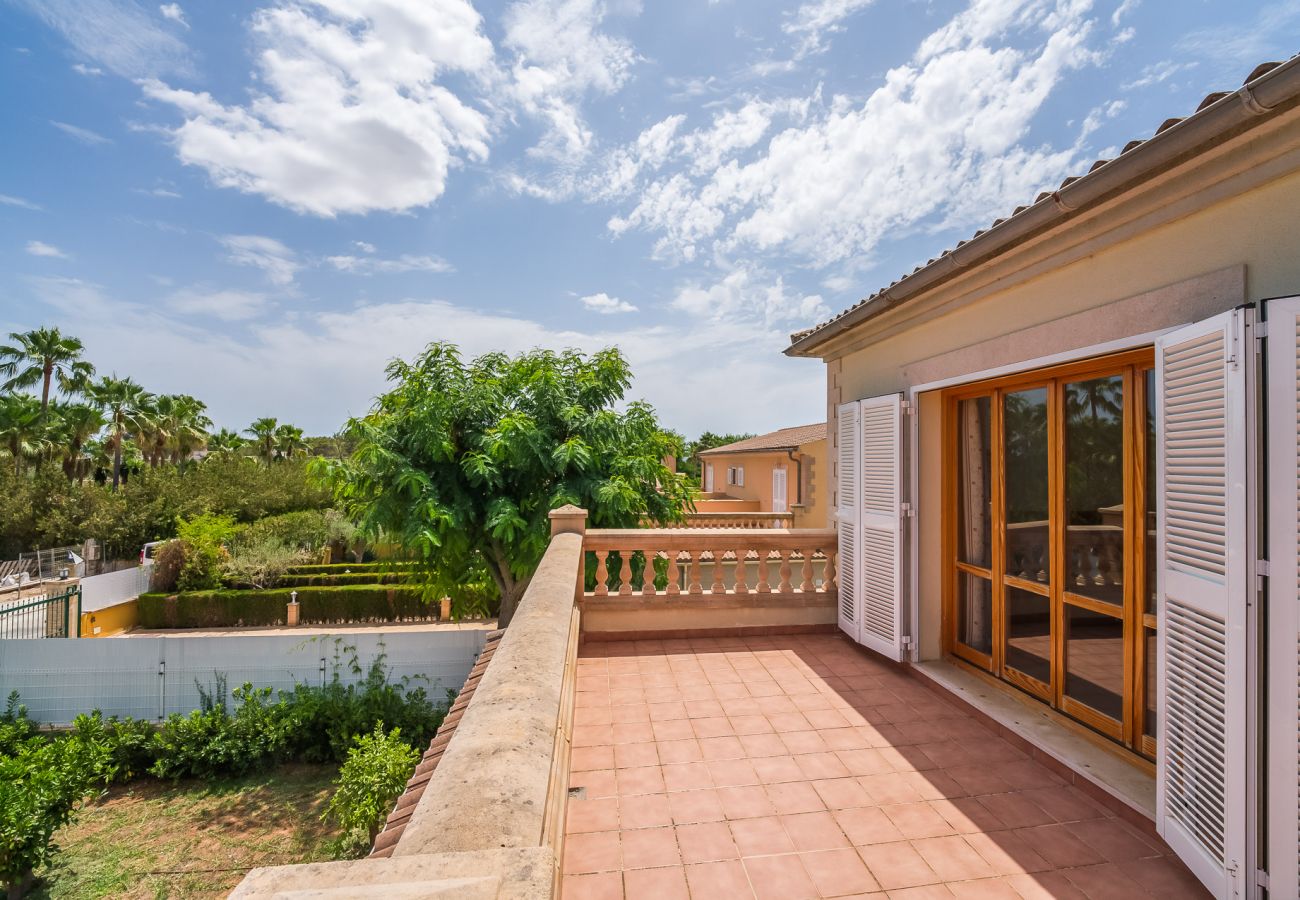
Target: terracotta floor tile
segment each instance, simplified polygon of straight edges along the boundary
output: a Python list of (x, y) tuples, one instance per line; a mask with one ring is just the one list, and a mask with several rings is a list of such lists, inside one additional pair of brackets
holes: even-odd
[(617, 872), (596, 874), (567, 876), (563, 879), (562, 894), (563, 900), (623, 900), (623, 887), (621, 873)]
[(692, 898), (736, 898), (740, 900), (753, 897), (753, 893), (743, 866), (739, 859), (686, 866), (686, 877)]
[(597, 725), (612, 724), (612, 715), (610, 707), (606, 706), (578, 708), (575, 703), (574, 728), (586, 725)]
[(777, 733), (804, 732), (814, 731), (813, 727), (800, 712), (785, 712), (781, 713), (768, 713), (768, 719)]
[(607, 724), (602, 725), (583, 725), (575, 726), (573, 733), (573, 747), (592, 747), (609, 745), (613, 743), (612, 725)]
[(689, 900), (689, 894), (686, 884), (684, 870), (680, 867), (657, 868), (632, 870), (624, 872), (624, 887), (626, 900)]
[(875, 844), (901, 841), (905, 838), (890, 819), (877, 807), (834, 810), (833, 814), (837, 822), (851, 843), (856, 846), (867, 846)]
[(613, 724), (649, 723), (649, 716), (648, 707), (643, 703), (616, 705), (610, 708), (610, 719)]
[(712, 780), (703, 761), (690, 763), (665, 765), (661, 767), (661, 773), (664, 780), (665, 789), (669, 792), (697, 790), (713, 787)]
[(726, 737), (715, 737), (700, 739), (701, 752), (705, 760), (738, 759), (745, 756), (743, 747), (738, 738), (731, 736)]
[(793, 854), (786, 855), (750, 857), (743, 861), (750, 883), (758, 900), (811, 900), (820, 894), (806, 872), (798, 856)]
[(835, 751), (850, 751), (867, 749), (867, 745), (858, 730), (854, 726), (829, 729), (819, 729), (818, 733), (822, 738), (828, 749)]
[(888, 900), (951, 900), (954, 896), (947, 886), (943, 884), (931, 884), (929, 885), (891, 890), (886, 893)]
[(1171, 900), (1186, 898), (1192, 900), (1208, 899), (1211, 895), (1189, 871), (1179, 862), (1166, 857), (1123, 862), (1119, 864), (1122, 871), (1145, 889), (1151, 896)]
[(779, 756), (788, 756), (788, 750), (779, 735), (768, 733), (746, 734), (739, 734), (738, 738), (746, 755), (751, 758)]
[(680, 719), (686, 718), (685, 706), (682, 701), (672, 702), (648, 703), (649, 714), (652, 722)]
[(1047, 871), (1053, 868), (1021, 835), (1012, 831), (1004, 830), (992, 832), (977, 832), (964, 835), (966, 842), (984, 858), (996, 874), (1006, 876)]
[(952, 883), (946, 885), (951, 893), (962, 900), (1021, 900), (1021, 895), (1006, 878), (999, 877)]
[(620, 871), (622, 864), (620, 834), (615, 831), (589, 833), (567, 835), (565, 842), (563, 870), (565, 874), (581, 874), (612, 871)]
[(891, 772), (877, 775), (863, 776), (857, 779), (875, 803), (882, 805), (910, 802), (921, 802), (922, 798), (916, 790), (900, 773)]
[(846, 778), (852, 775), (835, 753), (827, 751), (819, 753), (808, 753), (795, 755), (795, 760), (806, 779), (811, 780)]
[(651, 725), (647, 722), (637, 722), (635, 723), (619, 723), (612, 726), (611, 742), (615, 745), (632, 744), (641, 744), (653, 742), (655, 739)]
[(614, 768), (614, 754), (612, 745), (602, 747), (589, 747), (573, 748), (571, 755), (570, 767), (573, 772)]
[(645, 701), (645, 696), (643, 690), (639, 688), (611, 690), (608, 695), (608, 704), (614, 707), (630, 704), (644, 705)]
[(659, 762), (665, 765), (681, 763), (702, 761), (703, 757), (698, 741), (692, 738), (684, 740), (673, 740), (661, 742), (657, 744)]
[(585, 799), (598, 799), (617, 796), (617, 790), (614, 770), (610, 769), (571, 772), (569, 785), (574, 788), (585, 788)]
[(696, 738), (715, 738), (735, 735), (730, 720), (723, 716), (690, 719)]
[(572, 834), (607, 831), (616, 831), (618, 827), (618, 813), (617, 800), (612, 798), (600, 799), (572, 800), (568, 803), (566, 825), (566, 833)]
[(658, 742), (665, 742), (675, 740), (695, 739), (695, 734), (689, 719), (682, 719), (661, 720), (651, 723), (654, 740)]
[(988, 831), (1004, 830), (1006, 826), (975, 798), (957, 797), (959, 798), (926, 801), (951, 827), (955, 833), (964, 834)]
[(879, 886), (856, 851), (849, 849), (801, 853), (800, 857), (805, 869), (822, 896), (826, 898), (866, 894), (878, 891)]
[(622, 833), (623, 868), (628, 869), (681, 865), (681, 860), (673, 827), (661, 827), (659, 828), (646, 828)]
[(618, 744), (614, 748), (615, 769), (620, 769), (651, 766), (657, 766), (660, 762), (655, 743), (636, 743), (634, 744)]
[(1100, 865), (1066, 869), (1063, 873), (1069, 881), (1084, 892), (1090, 900), (1129, 900), (1142, 896), (1146, 891), (1113, 862)]
[(810, 782), (827, 808), (833, 810), (874, 805), (872, 800), (856, 779), (847, 777), (843, 778), (821, 779)]
[(911, 841), (911, 845), (942, 880), (950, 882), (992, 877), (998, 874), (960, 835)]
[(1055, 823), (1055, 819), (1021, 792), (1009, 792), (1011, 793), (985, 795), (977, 798), (977, 802), (988, 810), (994, 818), (1011, 828), (1022, 828)]
[(620, 796), (663, 793), (667, 790), (660, 766), (643, 766), (620, 769), (616, 769), (616, 777)]
[(737, 681), (729, 683), (715, 683), (711, 685), (714, 696), (721, 701), (736, 699), (752, 699), (748, 691), (743, 684)]
[(776, 811), (764, 787), (757, 785), (718, 787), (717, 793), (727, 819), (731, 820), (775, 815)]
[(737, 735), (770, 734), (775, 731), (769, 720), (764, 716), (756, 714), (752, 715), (735, 715), (729, 714), (729, 720), (733, 732)]
[(624, 831), (667, 826), (672, 824), (671, 812), (667, 794), (643, 794), (622, 797), (619, 802), (619, 818), (620, 826)]
[(1087, 900), (1086, 895), (1066, 878), (1063, 872), (1053, 870), (1047, 872), (1006, 876), (1006, 879), (1021, 896), (1025, 900)]
[(745, 759), (707, 761), (706, 765), (715, 784), (718, 788), (747, 785), (756, 785), (760, 782), (752, 762)]
[(885, 889), (891, 891), (904, 888), (933, 884), (939, 881), (938, 877), (908, 842), (877, 844), (857, 848), (860, 854), (877, 882)]
[(695, 719), (724, 717), (724, 711), (718, 700), (710, 699), (708, 700), (687, 700), (685, 705), (688, 718)]
[(820, 752), (829, 752), (829, 749), (819, 733), (813, 730), (806, 730), (802, 731), (793, 731), (779, 732), (782, 740), (792, 755)]
[(1104, 861), (1100, 854), (1083, 842), (1069, 830), (1071, 826), (1057, 824), (1021, 829), (1014, 832), (1033, 848), (1035, 852), (1051, 865), (1060, 868), (1093, 865)]
[(803, 780), (803, 774), (793, 757), (787, 755), (756, 758), (750, 760), (761, 783), (768, 784), (774, 784)]
[(915, 790), (922, 799), (929, 800), (935, 800), (957, 798), (965, 798), (968, 794), (957, 782), (937, 769), (921, 771), (913, 771), (900, 773), (905, 781)]
[(766, 785), (767, 795), (780, 815), (788, 815), (820, 811), (824, 811), (824, 805), (819, 795), (806, 781), (796, 781), (779, 784)]
[(851, 845), (836, 819), (830, 812), (822, 811), (780, 816), (781, 821), (798, 851), (825, 850), (847, 848)]
[(727, 823), (719, 821), (685, 825), (681, 825), (676, 828), (676, 837), (683, 863), (694, 863), (738, 859), (740, 855)]
[(952, 835), (956, 833), (950, 824), (926, 801), (886, 805), (881, 809), (908, 839), (919, 839)]
[(891, 767), (882, 754), (878, 750), (870, 748), (861, 748), (852, 750), (840, 749), (835, 751), (837, 757), (851, 774), (861, 776), (880, 774), (891, 772)]
[(1071, 823), (1066, 826), (1070, 831), (1109, 862), (1118, 862), (1164, 855), (1161, 850), (1127, 823), (1113, 817), (1095, 819)]
[(944, 773), (955, 780), (970, 796), (977, 796), (985, 794), (1004, 793), (1013, 789), (1012, 785), (998, 775), (985, 768), (977, 766), (956, 766), (944, 768)]
[(793, 852), (795, 847), (777, 816), (766, 817), (733, 821), (728, 824), (741, 856), (769, 855)]
[(1103, 818), (1109, 815), (1106, 810), (1092, 800), (1076, 787), (1063, 785), (1025, 790), (1021, 793), (1044, 810), (1058, 822), (1071, 822)]
[(704, 789), (669, 794), (670, 807), (674, 823), (680, 825), (722, 821), (725, 817), (719, 798), (713, 789)]
[(810, 709), (808, 703), (801, 703), (803, 714), (815, 730), (848, 728), (850, 723), (841, 713), (833, 709)]

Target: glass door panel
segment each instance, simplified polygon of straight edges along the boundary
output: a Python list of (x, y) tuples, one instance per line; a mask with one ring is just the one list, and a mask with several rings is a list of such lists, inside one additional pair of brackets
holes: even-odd
[(958, 446), (957, 547), (957, 560), (988, 570), (992, 564), (992, 532), (991, 423), (991, 396), (959, 400), (957, 407)]
[(1124, 470), (1124, 378), (1122, 373), (1063, 384), (1063, 431), (1065, 455), (1065, 591), (1112, 604), (1120, 611), (1124, 601)]
[(1048, 597), (1022, 588), (1007, 586), (1006, 591), (1006, 639), (1005, 666), (1033, 679), (1046, 687), (1051, 684), (1052, 634), (1050, 601)]
[(1046, 584), (1050, 578), (1049, 512), (1050, 480), (1048, 436), (1048, 387), (1037, 387), (1005, 393), (1003, 404), (1003, 465), (1005, 489), (1004, 515), (1006, 542), (1004, 570), (1007, 575), (1025, 580)]
[(958, 589), (957, 606), (957, 641), (977, 652), (986, 656), (991, 655), (993, 635), (992, 582), (987, 578), (960, 570), (957, 574)]
[(1116, 615), (1066, 603), (1064, 620), (1066, 673), (1064, 687), (1065, 696), (1113, 720), (1117, 730), (1123, 719), (1124, 707), (1124, 669), (1125, 651), (1123, 619)]

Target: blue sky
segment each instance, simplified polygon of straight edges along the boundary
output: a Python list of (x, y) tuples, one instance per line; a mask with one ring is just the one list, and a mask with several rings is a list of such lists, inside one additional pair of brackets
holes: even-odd
[(692, 436), (705, 429), (759, 431), (820, 419), (825, 410), (822, 364), (782, 357), (788, 334), (843, 308), (1135, 137), (1148, 137), (1165, 117), (1188, 114), (1208, 91), (1235, 88), (1257, 62), (1290, 56), (1300, 33), (1300, 2), (1204, 2), (1200, 0), (626, 0), (279, 0), (155, 3), (126, 0), (0, 0), (0, 330), (55, 324), (81, 337), (99, 370), (132, 376), (155, 392), (189, 392), (207, 401), (216, 424), (238, 428), (266, 414), (329, 434), (382, 390), (384, 362), (450, 339), (469, 352), (619, 345), (635, 365), (633, 395), (653, 402), (667, 424)]

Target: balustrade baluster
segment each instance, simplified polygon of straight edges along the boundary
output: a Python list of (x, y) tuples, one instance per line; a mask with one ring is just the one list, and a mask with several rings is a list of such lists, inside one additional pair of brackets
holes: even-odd
[(703, 588), (701, 584), (701, 577), (700, 566), (702, 551), (698, 550), (693, 550), (688, 552), (689, 560), (689, 569), (687, 590), (688, 594), (695, 595), (699, 595), (703, 593)]
[(725, 554), (725, 550), (719, 549), (712, 551), (713, 559), (713, 582), (711, 588), (711, 593), (718, 594), (724, 594), (726, 591), (725, 582), (723, 576), (723, 567)]
[(655, 573), (654, 564), (658, 555), (656, 551), (646, 550), (643, 555), (645, 565), (643, 569), (640, 588), (641, 595), (654, 595), (658, 593), (655, 584)]
[(827, 547), (824, 552), (826, 561), (823, 580), (822, 591), (827, 592), (838, 588), (837, 579), (838, 570), (836, 566), (837, 560), (834, 548)]
[(777, 550), (780, 561), (779, 570), (779, 589), (780, 593), (787, 594), (792, 592), (791, 577), (792, 572), (790, 562), (792, 552), (785, 549)]
[(734, 589), (735, 594), (746, 594), (750, 592), (747, 583), (747, 562), (748, 552), (743, 544), (735, 550), (736, 562), (736, 571)]
[(802, 592), (807, 593), (812, 592), (815, 588), (813, 577), (813, 555), (815, 551), (813, 548), (806, 548), (802, 550), (804, 561), (802, 571), (803, 579), (800, 588)]
[(681, 568), (679, 561), (681, 552), (669, 550), (666, 555), (667, 561), (667, 577), (666, 592), (668, 596), (679, 596), (681, 592), (680, 588)]
[(608, 596), (608, 574), (606, 563), (609, 551), (602, 550), (595, 551), (596, 562), (595, 583), (594, 595), (598, 597), (603, 597)]
[(632, 573), (631, 562), (633, 551), (624, 549), (620, 551), (621, 565), (619, 579), (620, 581), (618, 591), (619, 595), (624, 596), (633, 594), (632, 581)]
[(761, 549), (757, 551), (757, 582), (755, 588), (756, 593), (766, 593), (770, 592), (770, 585), (768, 579), (768, 568), (770, 551)]

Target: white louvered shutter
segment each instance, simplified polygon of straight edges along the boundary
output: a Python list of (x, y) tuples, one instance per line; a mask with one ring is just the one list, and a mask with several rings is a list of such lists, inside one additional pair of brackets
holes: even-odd
[(837, 411), (837, 458), (836, 525), (838, 536), (838, 549), (836, 562), (838, 583), (838, 626), (855, 641), (861, 641), (860, 530), (859, 501), (861, 488), (860, 473), (860, 403), (853, 402), (840, 405)]
[(861, 600), (861, 644), (896, 660), (904, 658), (901, 637), (902, 616), (901, 451), (902, 417), (901, 395), (894, 394), (861, 401), (861, 482), (859, 576)]
[(1162, 837), (1216, 897), (1234, 897), (1246, 879), (1247, 650), (1246, 633), (1249, 513), (1247, 491), (1247, 363), (1241, 359), (1246, 310), (1235, 310), (1163, 335), (1156, 344), (1158, 575), (1158, 684), (1157, 827)]
[(1267, 604), (1268, 642), (1268, 746), (1267, 789), (1269, 897), (1300, 897), (1300, 647), (1300, 571), (1297, 566), (1300, 544), (1300, 360), (1300, 298), (1286, 298), (1267, 302), (1266, 381), (1268, 430), (1267, 445), (1268, 486), (1267, 549), (1269, 568)]

